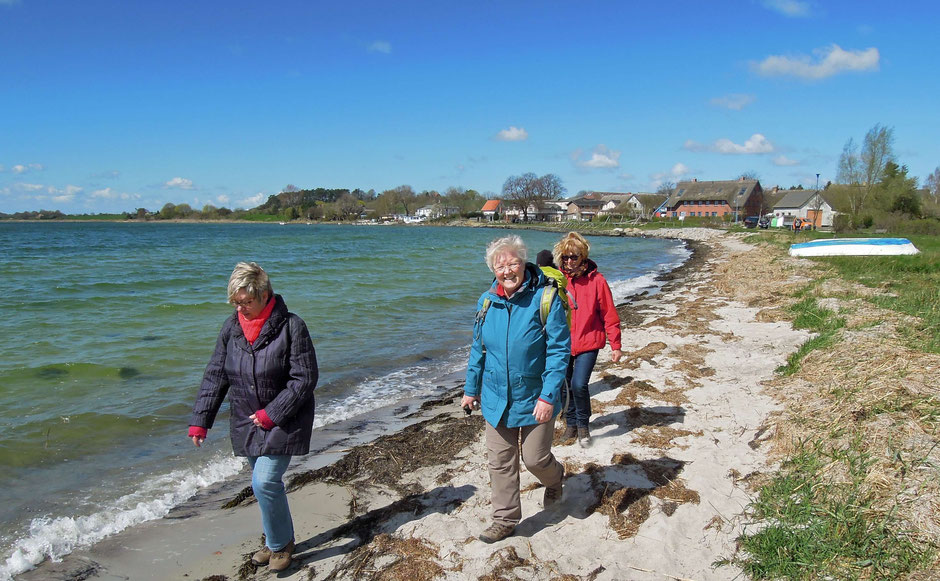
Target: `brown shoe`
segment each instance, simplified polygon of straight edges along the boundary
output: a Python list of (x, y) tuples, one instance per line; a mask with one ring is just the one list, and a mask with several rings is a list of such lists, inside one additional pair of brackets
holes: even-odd
[(569, 440), (574, 439), (577, 435), (577, 430), (576, 426), (567, 426), (561, 437), (563, 441), (564, 440)]
[(269, 562), (269, 571), (282, 571), (288, 568), (292, 561), (292, 556), (295, 546), (294, 541), (290, 541), (288, 545), (279, 551), (272, 552)]
[(560, 500), (563, 494), (563, 482), (559, 481), (557, 485), (545, 488), (543, 499), (543, 508), (548, 508)]
[(511, 535), (514, 530), (514, 526), (496, 523), (493, 523), (479, 535), (479, 539), (487, 543), (493, 543), (503, 539)]
[(265, 545), (262, 549), (254, 553), (251, 558), (251, 562), (255, 565), (266, 565), (270, 560), (272, 554), (272, 550)]
[(586, 448), (591, 446), (592, 442), (592, 438), (589, 431), (589, 427), (577, 427), (577, 434), (579, 443), (582, 448)]

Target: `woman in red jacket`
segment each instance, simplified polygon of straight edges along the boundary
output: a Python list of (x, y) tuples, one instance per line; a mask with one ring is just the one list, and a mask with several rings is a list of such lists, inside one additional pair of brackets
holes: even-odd
[(565, 439), (577, 438), (582, 447), (590, 446), (591, 438), (588, 426), (591, 411), (590, 394), (587, 387), (600, 349), (609, 341), (612, 351), (611, 358), (614, 363), (621, 359), (621, 338), (620, 321), (608, 283), (597, 269), (597, 265), (588, 258), (590, 246), (586, 239), (576, 232), (570, 232), (553, 247), (553, 257), (568, 280), (567, 291), (572, 303), (571, 335), (572, 353), (567, 372), (569, 391), (569, 402), (566, 417)]

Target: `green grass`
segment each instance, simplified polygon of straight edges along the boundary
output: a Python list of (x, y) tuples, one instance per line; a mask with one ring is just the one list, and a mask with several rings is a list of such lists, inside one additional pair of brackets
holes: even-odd
[[(831, 310), (820, 306), (814, 296), (808, 296), (788, 309), (794, 315), (793, 326), (797, 328), (810, 330), (818, 335), (803, 343), (797, 350), (788, 357), (787, 363), (775, 370), (786, 377), (799, 371), (802, 360), (812, 351), (824, 348), (837, 340), (837, 331), (845, 326), (846, 321)], [(806, 295), (816, 285), (814, 284), (803, 289), (798, 295)]]
[[(873, 499), (863, 486), (871, 461), (855, 444), (847, 450), (826, 451), (805, 444), (796, 455), (784, 463), (776, 477), (762, 489), (750, 508), (757, 530), (738, 537), (745, 556), (717, 561), (719, 565), (734, 563), (753, 579), (893, 579), (929, 564), (932, 557), (930, 549), (912, 542), (891, 514), (883, 515), (872, 510)], [(826, 470), (836, 463), (847, 469), (848, 482), (833, 482)]]
[(816, 259), (835, 269), (840, 277), (871, 287), (882, 289), (884, 294), (868, 299), (879, 307), (911, 315), (920, 319), (919, 323), (905, 330), (906, 336), (914, 348), (933, 353), (940, 353), (940, 236), (913, 236), (909, 238), (922, 253), (911, 256), (859, 257), (831, 257)]

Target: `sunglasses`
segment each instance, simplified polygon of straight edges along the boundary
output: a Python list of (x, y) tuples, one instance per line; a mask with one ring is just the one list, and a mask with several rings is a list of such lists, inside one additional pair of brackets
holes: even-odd
[(562, 261), (580, 260), (580, 255), (562, 255), (561, 258)]

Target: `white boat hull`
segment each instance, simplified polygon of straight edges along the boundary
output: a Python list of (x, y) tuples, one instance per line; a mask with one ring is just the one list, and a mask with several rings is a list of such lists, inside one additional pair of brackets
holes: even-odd
[(904, 238), (836, 238), (832, 239), (823, 239), (791, 245), (789, 251), (790, 256), (812, 257), (819, 256), (866, 256), (889, 255), (911, 255), (918, 254), (919, 250), (908, 240)]

